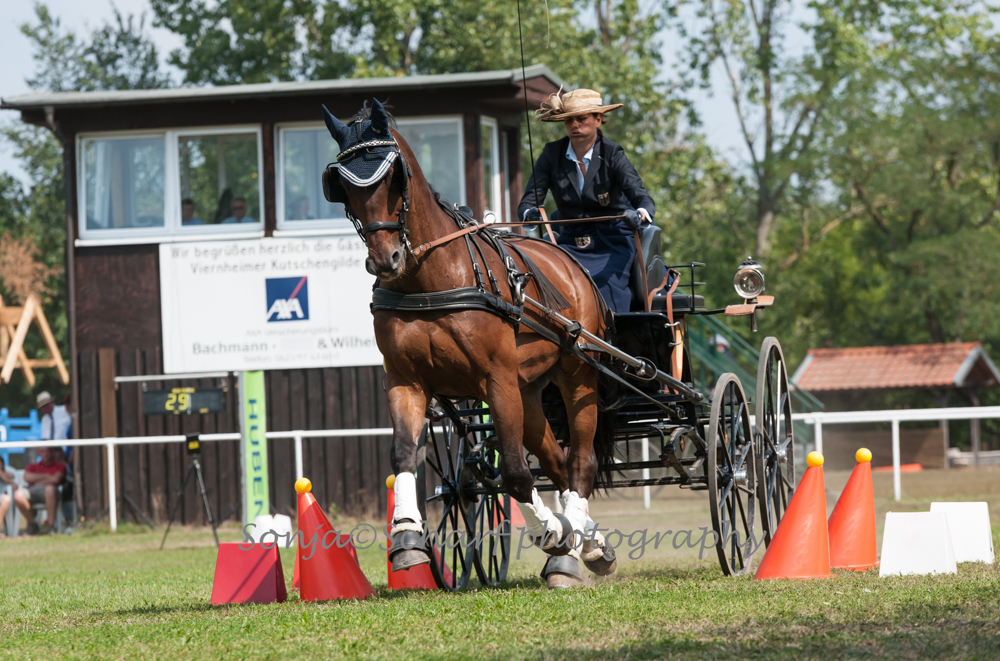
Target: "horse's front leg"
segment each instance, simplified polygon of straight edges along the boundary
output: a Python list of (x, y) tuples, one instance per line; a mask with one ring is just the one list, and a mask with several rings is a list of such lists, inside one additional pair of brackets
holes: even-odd
[(406, 570), (414, 566), (431, 562), (423, 535), (423, 524), (419, 509), (416, 488), (417, 442), (423, 426), (428, 397), (421, 386), (390, 372), (387, 376), (388, 397), (390, 413), (393, 423), (393, 438), (391, 452), (391, 462), (395, 477), (394, 488), (395, 506), (393, 517), (390, 558), (394, 571)]

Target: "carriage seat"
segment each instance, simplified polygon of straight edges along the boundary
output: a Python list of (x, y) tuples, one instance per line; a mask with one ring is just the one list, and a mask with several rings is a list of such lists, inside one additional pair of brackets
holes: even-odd
[(638, 257), (633, 261), (629, 283), (632, 296), (630, 310), (635, 311), (644, 311), (644, 301), (649, 292), (657, 287), (662, 283), (666, 270), (661, 258), (661, 229), (656, 224), (649, 224), (639, 227), (639, 244), (636, 250), (643, 255), (646, 269), (647, 291), (643, 291), (642, 280), (642, 273)]
[[(636, 247), (644, 257), (647, 274), (647, 292), (642, 291), (642, 276), (639, 259), (634, 260), (630, 277), (630, 289), (632, 293), (631, 311), (638, 312), (644, 310), (644, 301), (649, 292), (659, 287), (663, 282), (666, 269), (661, 256), (661, 230), (656, 224), (642, 226), (639, 231), (640, 245)], [(704, 307), (704, 297), (699, 295), (693, 296), (676, 290), (671, 299), (673, 311), (680, 313)], [(666, 311), (666, 291), (659, 291), (652, 300), (651, 311)]]

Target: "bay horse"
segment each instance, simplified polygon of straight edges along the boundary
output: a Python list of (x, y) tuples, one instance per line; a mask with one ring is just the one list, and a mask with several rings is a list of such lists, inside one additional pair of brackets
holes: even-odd
[[(374, 305), (374, 334), (383, 357), (393, 433), (391, 460), (396, 477), (391, 560), (395, 571), (431, 561), (421, 536), (423, 529), (416, 496), (417, 443), (432, 396), (480, 399), (488, 404), (498, 438), (503, 486), (518, 503), (528, 529), (549, 557), (542, 574), (550, 588), (583, 584), (578, 558), (596, 574), (607, 575), (616, 569), (614, 550), (607, 545), (589, 516), (589, 503), (599, 470), (608, 470), (613, 452), (613, 431), (598, 425), (598, 370), (508, 314), (475, 306), (410, 310)], [(341, 150), (328, 199), (342, 201), (367, 247), (366, 270), (378, 278), (375, 298), (417, 296), (483, 286), (485, 272), (505, 305), (518, 302), (507, 267), (536, 272), (526, 283), (526, 292), (536, 300), (545, 300), (544, 282), (556, 283), (566, 306), (561, 313), (594, 334), (606, 337), (612, 324), (604, 303), (585, 270), (567, 253), (549, 242), (509, 234), (498, 251), (496, 231), (491, 242), (479, 232), (435, 247), (416, 257), (413, 248), (455, 232), (465, 219), (431, 189), (411, 148), (400, 135), (382, 104), (373, 98), (347, 126), (323, 108), (325, 122)], [(558, 387), (568, 416), (570, 443), (568, 455), (560, 447), (543, 413), (542, 390), (551, 382)], [(542, 471), (558, 488), (564, 503), (564, 514), (554, 514), (538, 496), (523, 450), (537, 456)], [(565, 337), (564, 331), (527, 306), (522, 316)]]

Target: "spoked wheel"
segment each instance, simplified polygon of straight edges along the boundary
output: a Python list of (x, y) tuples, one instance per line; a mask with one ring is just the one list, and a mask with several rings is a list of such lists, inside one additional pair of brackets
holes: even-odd
[[(511, 537), (511, 497), (502, 492), (502, 478), (500, 472), (500, 454), (496, 444), (496, 436), (486, 431), (478, 431), (473, 434), (475, 443), (468, 460), (480, 484), (486, 489), (486, 493), (477, 495), (469, 518), (475, 533), (476, 551), (473, 555), (476, 571), (480, 581), (484, 586), (496, 587), (506, 579), (509, 562)], [(480, 424), (489, 424), (488, 416), (479, 415), (473, 422)]]
[(708, 451), (706, 465), (712, 522), (717, 542), (716, 547), (721, 566), (725, 575), (737, 575), (747, 570), (750, 563), (749, 551), (752, 547), (755, 528), (755, 475), (753, 467), (753, 447), (748, 408), (744, 392), (737, 376), (727, 372), (719, 378), (713, 393), (709, 425), (706, 437)]
[(422, 466), (424, 474), (416, 476), (419, 484), (430, 478), (433, 494), (421, 500), (422, 514), (427, 521), (432, 573), (439, 587), (446, 590), (458, 590), (466, 587), (475, 563), (474, 527), (470, 525), (475, 495), (471, 491), (477, 479), (465, 460), (469, 450), (467, 441), (456, 433), (450, 420), (425, 423), (419, 443), (418, 458), (423, 454), (423, 462), (418, 461), (418, 474)]
[(786, 368), (780, 344), (776, 338), (768, 337), (764, 341), (761, 349), (757, 375), (755, 411), (755, 468), (757, 483), (757, 497), (760, 507), (765, 540), (768, 546), (791, 499), (795, 484), (794, 439), (791, 404)]

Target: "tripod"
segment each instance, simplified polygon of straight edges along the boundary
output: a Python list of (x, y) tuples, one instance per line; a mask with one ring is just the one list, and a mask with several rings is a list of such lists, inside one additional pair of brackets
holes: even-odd
[(213, 518), (207, 495), (200, 462), (201, 448), (198, 434), (188, 434), (186, 442), (187, 452), (191, 462), (182, 484), (168, 521), (168, 525), (159, 549), (162, 550), (179, 507), (186, 487), (192, 475), (197, 474), (199, 488), (207, 519), (212, 529), (213, 537), (218, 548), (219, 542), (216, 531), (217, 525)]

